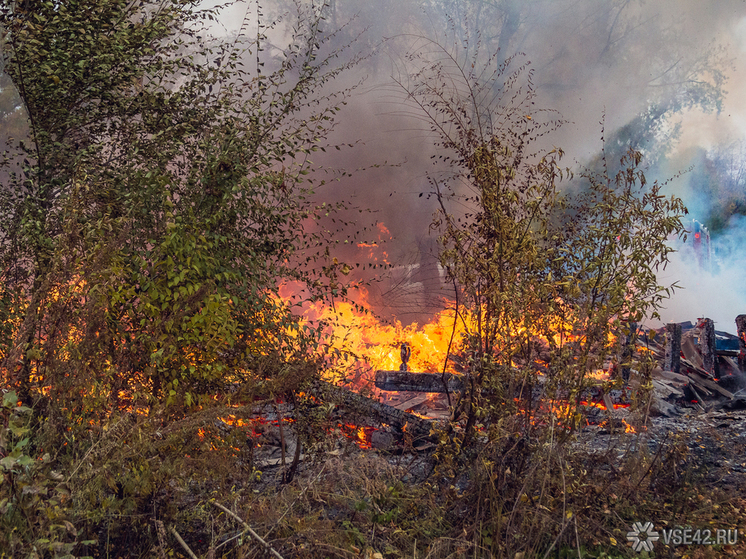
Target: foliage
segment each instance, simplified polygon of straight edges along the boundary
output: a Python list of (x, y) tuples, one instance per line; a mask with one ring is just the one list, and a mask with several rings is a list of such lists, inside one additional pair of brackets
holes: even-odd
[[(236, 521), (210, 504), (213, 500), (227, 506), (284, 557), (315, 558), (385, 557), (477, 558), (553, 557), (623, 558), (640, 556), (630, 548), (625, 536), (634, 522), (649, 518), (657, 526), (701, 526), (736, 527), (744, 520), (744, 496), (712, 487), (711, 483), (723, 470), (712, 471), (712, 457), (697, 456), (701, 445), (710, 448), (725, 443), (714, 429), (700, 434), (687, 432), (661, 443), (656, 451), (647, 452), (644, 438), (624, 436), (599, 445), (588, 433), (588, 450), (573, 450), (555, 440), (536, 454), (541, 460), (528, 460), (527, 447), (506, 441), (470, 468), (470, 479), (453, 484), (440, 483), (438, 476), (429, 475), (433, 456), (405, 454), (394, 456), (340, 446), (333, 436), (326, 437), (336, 450), (306, 463), (292, 484), (278, 485), (274, 468), (259, 472), (223, 471), (225, 454), (213, 454), (202, 478), (178, 479), (157, 491), (150, 505), (174, 524), (198, 557), (218, 556), (252, 558), (267, 555)], [(111, 550), (129, 549), (132, 556), (158, 557), (158, 550), (178, 549), (176, 542), (165, 538), (161, 547), (151, 518), (144, 514), (129, 516), (130, 523), (113, 523), (99, 537), (108, 539)], [(715, 546), (702, 557), (741, 556), (744, 543), (735, 546)], [(142, 466), (120, 481), (122, 491), (131, 492)], [(113, 500), (117, 483), (113, 489), (97, 488), (102, 495), (109, 493), (102, 506), (121, 505)], [(179, 439), (171, 432), (155, 443), (162, 450)], [(120, 454), (130, 460), (138, 458), (134, 448)], [(730, 448), (730, 457), (737, 459), (742, 448)], [(668, 552), (659, 541), (655, 552)], [(91, 497), (91, 486), (82, 493)]]
[[(557, 183), (570, 172), (560, 169), (561, 149), (543, 153), (533, 147), (562, 122), (534, 109), (532, 75), (527, 63), (517, 66), (517, 57), (498, 65), (479, 66), (477, 57), (464, 58), (444, 47), (426, 41), (414, 49), (409, 59), (424, 70), (410, 73), (411, 82), (399, 82), (430, 127), (438, 149), (438, 169), (429, 176), (440, 207), (432, 226), (441, 232), (441, 262), (460, 293), (460, 304), (472, 318), (465, 341), (470, 390), (464, 392), (453, 416), (466, 418), (463, 434), (456, 437), (458, 449), (472, 441), (478, 422), (489, 426), (488, 439), (499, 438), (502, 431), (528, 433), (554, 416), (534, 418), (541, 400), (580, 400), (588, 373), (600, 368), (615, 349), (609, 334), (620, 334), (624, 325), (655, 311), (670, 288), (659, 286), (654, 272), (668, 261), (667, 238), (682, 232), (680, 217), (685, 209), (679, 200), (662, 197), (659, 184), (647, 185), (639, 167), (642, 157), (633, 151), (621, 162), (625, 169), (612, 178), (608, 173), (581, 172), (587, 186), (570, 193), (560, 193)], [(572, 427), (578, 419), (573, 405), (559, 415), (564, 428)], [(547, 364), (547, 377), (538, 378), (536, 360)]]
[(424, 69), (401, 86), (429, 124), (438, 149), (437, 168), (429, 177), (440, 208), (432, 224), (441, 233), (441, 262), (457, 289), (459, 310), (467, 331), (461, 346), (466, 387), (455, 404), (451, 426), (440, 434), (439, 471), (454, 480), (466, 480), (476, 502), (475, 544), (488, 547), (495, 556), (532, 555), (555, 548), (574, 521), (572, 501), (579, 496), (581, 479), (562, 445), (582, 419), (579, 404), (592, 382), (588, 377), (613, 359), (621, 366), (636, 366), (618, 353), (629, 324), (655, 312), (672, 288), (658, 284), (655, 272), (669, 260), (668, 238), (682, 233), (683, 204), (676, 198), (665, 199), (658, 184), (648, 185), (640, 168), (641, 154), (632, 151), (621, 160), (623, 170), (612, 176), (602, 155), (602, 172), (581, 171), (573, 189), (559, 190), (558, 183), (571, 172), (560, 169), (561, 149), (544, 152), (537, 148), (545, 134), (561, 124), (533, 108), (532, 76), (527, 64), (514, 67), (518, 59), (509, 58), (501, 65), (480, 67), (476, 58), (461, 58), (446, 48), (428, 43), (409, 57)]
[(57, 556), (69, 555), (79, 543), (77, 529), (70, 520), (73, 516), (70, 509), (70, 491), (61, 473), (53, 469), (54, 459), (48, 451), (37, 461), (33, 456), (32, 433), (30, 417), (32, 409), (22, 405), (14, 391), (4, 393), (0, 415), (0, 455), (4, 456), (0, 462), (0, 524), (4, 527), (0, 533), (0, 548), (14, 556), (19, 556), (25, 552), (30, 557), (40, 557), (50, 554)]
[[(318, 17), (298, 6), (298, 23), (278, 66), (265, 70), (265, 49), (270, 43), (261, 26), (254, 40), (239, 37), (229, 44), (205, 40), (217, 9), (202, 10), (194, 3), (138, 4), (114, 0), (103, 2), (7, 2), (2, 7), (6, 71), (16, 85), (28, 117), (31, 139), (16, 146), (24, 171), (11, 174), (2, 195), (2, 257), (6, 290), (26, 305), (15, 340), (3, 350), (23, 400), (51, 388), (49, 406), (76, 413), (86, 409), (106, 409), (122, 397), (147, 404), (162, 400), (188, 406), (221, 385), (257, 373), (267, 359), (292, 360), (291, 354), (304, 355), (316, 344), (316, 330), (304, 329), (277, 295), (278, 284), (289, 279), (305, 283), (311, 298), (344, 293), (335, 266), (326, 266), (325, 231), (319, 220), (335, 208), (313, 206), (308, 156), (321, 147), (346, 94), (320, 94), (322, 88), (350, 63), (333, 64), (342, 52), (328, 49), (329, 36), (318, 33)], [(96, 407), (80, 400), (51, 405), (52, 400), (71, 397), (70, 383), (94, 387)], [(250, 56), (256, 57), (256, 66), (247, 70)]]
[[(658, 317), (657, 310), (677, 286), (659, 286), (656, 273), (665, 267), (672, 251), (668, 241), (674, 236), (682, 235), (684, 231), (681, 219), (686, 209), (679, 198), (662, 196), (659, 182), (648, 185), (641, 169), (642, 154), (631, 150), (621, 160), (622, 170), (612, 177), (605, 171), (599, 174), (585, 170), (580, 175), (585, 183), (581, 191), (568, 200), (567, 209), (560, 222), (550, 275), (558, 280), (558, 297), (563, 301), (561, 319), (572, 326), (571, 333), (581, 342), (572, 355), (582, 380), (583, 374), (602, 367), (604, 358), (608, 355), (610, 335), (630, 336), (629, 328), (646, 317)], [(583, 388), (578, 382), (577, 391)], [(604, 154), (601, 159), (606, 167)]]
[[(350, 90), (334, 90), (330, 82), (357, 61), (334, 43), (334, 34), (320, 32), (321, 10), (298, 3), (278, 34), (262, 18), (252, 32), (249, 12), (238, 36), (226, 41), (209, 36), (221, 8), (202, 9), (199, 2), (122, 1), (0, 2), (4, 79), (13, 81), (29, 134), (9, 140), (0, 195), (1, 353), (5, 388), (14, 388), (29, 416), (22, 459), (64, 472), (66, 483), (75, 487), (75, 516), (102, 546), (108, 545), (94, 533), (121, 515), (152, 514), (157, 491), (180, 477), (200, 479), (208, 459), (210, 447), (198, 435), (209, 434), (227, 404), (286, 397), (318, 375), (324, 358), (320, 327), (306, 324), (278, 292), (289, 281), (302, 287), (299, 303), (344, 296), (348, 266), (332, 256), (326, 220), (344, 205), (317, 202), (312, 153), (329, 147), (326, 139)], [(5, 508), (12, 526), (29, 523), (29, 530), (8, 533), (17, 552), (31, 555), (40, 538), (50, 540), (47, 552), (85, 553), (73, 536), (59, 537), (54, 501), (40, 506), (35, 492), (13, 494), (20, 504)], [(10, 472), (41, 486), (47, 479), (33, 469)], [(226, 435), (226, 461), (236, 460)], [(289, 41), (283, 50), (276, 47), (280, 35)], [(7, 447), (9, 465), (16, 447)], [(179, 512), (164, 506), (165, 517)], [(135, 521), (133, 531), (149, 524)]]
[[(10, 146), (0, 203), (2, 281), (0, 348), (6, 382), (19, 390), (5, 393), (0, 417), (0, 484), (1, 544), (16, 557), (122, 552), (142, 557), (169, 554), (164, 525), (177, 526), (198, 553), (252, 557), (264, 552), (210, 503), (231, 494), (230, 505), (288, 557), (365, 556), (489, 557), (584, 549), (592, 542), (599, 557), (613, 555), (625, 523), (660, 506), (646, 501), (656, 482), (680, 490), (684, 484), (666, 477), (682, 460), (681, 448), (662, 458), (632, 453), (615, 481), (621, 500), (609, 496), (608, 469), (592, 470), (563, 451), (563, 438), (576, 419), (572, 405), (559, 419), (539, 409), (537, 397), (581, 397), (587, 375), (613, 350), (607, 334), (658, 305), (663, 292), (652, 271), (667, 259), (664, 237), (679, 230), (679, 201), (663, 199), (639, 172), (639, 156), (631, 152), (623, 174), (582, 172), (588, 186), (574, 199), (559, 192), (561, 150), (534, 153), (534, 146), (560, 123), (550, 113), (534, 110), (532, 73), (519, 57), (489, 59), (486, 73), (478, 58), (462, 59), (431, 43), (408, 59), (417, 66), (403, 87), (430, 124), (442, 151), (430, 179), (441, 210), (434, 223), (442, 232), (442, 262), (458, 289), (460, 315), (477, 317), (463, 343), (468, 384), (438, 450), (435, 477), (426, 461), (393, 468), (378, 457), (309, 464), (298, 486), (289, 483), (298, 467), (301, 443), (340, 454), (329, 426), (333, 407), (305, 397), (296, 409), (297, 423), (287, 431), (278, 398), (291, 406), (301, 399), (297, 389), (318, 376), (325, 359), (318, 330), (302, 322), (278, 295), (281, 282), (300, 281), (309, 300), (343, 295), (349, 266), (332, 256), (322, 218), (336, 207), (314, 204), (309, 156), (323, 145), (346, 93), (328, 93), (327, 84), (348, 66), (321, 28), (326, 6), (299, 10), (288, 47), (273, 47), (272, 28), (260, 23), (251, 41), (242, 34), (231, 44), (205, 39), (216, 10), (200, 10), (195, 2), (42, 1), (0, 2), (5, 75), (15, 83), (29, 126), (28, 138)], [(245, 426), (261, 402), (274, 411), (284, 463), (287, 439), (296, 438), (294, 463), (275, 477), (254, 467), (260, 434)], [(583, 532), (580, 514), (602, 526), (608, 543)], [(605, 519), (592, 511), (619, 500), (623, 516)], [(532, 365), (541, 356), (554, 372), (541, 382)]]

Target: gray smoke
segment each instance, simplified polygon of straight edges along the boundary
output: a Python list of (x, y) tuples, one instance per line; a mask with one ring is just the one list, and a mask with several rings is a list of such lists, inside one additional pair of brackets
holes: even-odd
[[(663, 179), (696, 163), (696, 150), (710, 150), (743, 137), (746, 132), (746, 108), (741, 101), (746, 88), (746, 4), (739, 1), (663, 0), (650, 1), (540, 0), (433, 0), (420, 2), (395, 0), (331, 0), (325, 14), (329, 29), (346, 25), (335, 40), (339, 44), (359, 35), (355, 48), (372, 53), (341, 85), (365, 81), (350, 100), (332, 141), (360, 141), (356, 148), (318, 159), (318, 163), (347, 169), (368, 168), (320, 193), (329, 199), (342, 197), (375, 212), (361, 216), (360, 223), (382, 221), (393, 237), (383, 246), (391, 263), (398, 266), (388, 284), (378, 284), (382, 306), (402, 298), (396, 289), (407, 283), (407, 273), (431, 295), (441, 295), (434, 258), (437, 248), (428, 227), (436, 204), (428, 196), (427, 175), (433, 150), (431, 134), (409, 109), (405, 110), (392, 78), (402, 78), (403, 57), (420, 36), (438, 41), (464, 60), (475, 54), (478, 63), (499, 49), (498, 61), (519, 52), (530, 62), (537, 94), (536, 106), (556, 110), (568, 121), (543, 147), (561, 146), (567, 154), (566, 163), (589, 164), (599, 155), (603, 134), (608, 153), (618, 154), (627, 144), (644, 150), (650, 166), (649, 179)], [(746, 310), (746, 297), (738, 279), (744, 277), (739, 259), (721, 247), (738, 245), (743, 233), (740, 223), (732, 223), (712, 239), (719, 262), (710, 272), (694, 271), (683, 251), (660, 277), (662, 282), (678, 281), (687, 288), (668, 303), (663, 320), (692, 320), (703, 314), (716, 320), (720, 329), (731, 330), (734, 316)], [(703, 222), (714, 206), (691, 179), (693, 173), (672, 181), (667, 188), (690, 205), (692, 216)], [(428, 306), (407, 287), (401, 314)], [(280, 14), (289, 6), (279, 1), (265, 7), (267, 14)], [(240, 4), (231, 8), (230, 23), (239, 20)]]

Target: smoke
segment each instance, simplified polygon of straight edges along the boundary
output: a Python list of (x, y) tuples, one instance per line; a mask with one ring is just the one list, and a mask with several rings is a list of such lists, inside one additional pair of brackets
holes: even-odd
[[(742, 103), (746, 80), (746, 4), (735, 0), (615, 0), (601, 3), (594, 0), (507, 0), (491, 2), (464, 0), (432, 0), (425, 2), (331, 0), (325, 15), (329, 30), (340, 28), (333, 47), (357, 37), (354, 48), (371, 54), (337, 86), (363, 82), (349, 102), (331, 141), (358, 142), (355, 148), (325, 156), (320, 154), (313, 162), (354, 172), (352, 178), (326, 186), (319, 194), (329, 200), (343, 198), (372, 211), (359, 217), (360, 228), (382, 222), (392, 234), (384, 245), (391, 263), (398, 267), (388, 284), (377, 289), (392, 300), (406, 270), (418, 265), (436, 275), (440, 273), (434, 263), (435, 245), (429, 227), (436, 205), (428, 195), (427, 171), (432, 168), (433, 136), (417, 115), (403, 110), (401, 91), (393, 84), (392, 77), (400, 77), (403, 58), (417, 36), (435, 40), (465, 61), (474, 54), (478, 63), (500, 48), (499, 61), (520, 51), (531, 64), (537, 97), (535, 106), (558, 111), (567, 123), (545, 141), (544, 149), (559, 146), (566, 150), (566, 164), (588, 164), (598, 157), (604, 136), (608, 153), (616, 154), (629, 145), (645, 150), (650, 166), (649, 179), (664, 179), (694, 165), (694, 171), (670, 182), (668, 192), (682, 197), (695, 218), (705, 222), (718, 204), (694, 179), (707, 158), (702, 154), (746, 136), (746, 107)], [(729, 221), (713, 237), (714, 267), (709, 271), (694, 270), (684, 249), (660, 276), (661, 284), (677, 281), (687, 288), (678, 293), (663, 312), (663, 320), (690, 320), (704, 314), (716, 320), (719, 328), (730, 330), (734, 315), (746, 311), (745, 295), (738, 278), (744, 273), (731, 249), (743, 235), (743, 224)], [(289, 7), (281, 0), (266, 6), (268, 14), (280, 14)], [(418, 282), (439, 293), (433, 277)], [(234, 5), (229, 19), (234, 23), (241, 10)], [(410, 291), (408, 309), (420, 303)], [(351, 249), (350, 258), (365, 256)]]
[(746, 267), (739, 256), (742, 248), (738, 246), (738, 241), (746, 232), (746, 221), (742, 218), (733, 220), (728, 229), (729, 234), (718, 237), (711, 242), (712, 261), (709, 265), (699, 263), (699, 256), (692, 247), (691, 240), (687, 243), (678, 243), (678, 251), (667, 268), (657, 276), (662, 285), (670, 285), (678, 281), (684, 288), (677, 290), (660, 312), (661, 321), (649, 321), (645, 326), (658, 327), (661, 323), (694, 321), (698, 318), (711, 318), (715, 323), (716, 330), (737, 334), (735, 319), (739, 314), (746, 314), (746, 290), (744, 286)]

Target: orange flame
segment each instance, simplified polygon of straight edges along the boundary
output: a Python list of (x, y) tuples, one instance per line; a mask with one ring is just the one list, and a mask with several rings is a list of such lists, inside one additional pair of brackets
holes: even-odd
[[(351, 369), (359, 379), (359, 388), (363, 388), (372, 377), (372, 372), (376, 370), (399, 370), (401, 362), (400, 344), (407, 342), (413, 350), (408, 363), (408, 370), (418, 372), (439, 372), (443, 370), (450, 342), (452, 351), (464, 330), (463, 323), (458, 319), (454, 325), (455, 312), (449, 309), (442, 311), (426, 324), (422, 325), (415, 323), (405, 327), (399, 321), (383, 322), (367, 309), (364, 295), (360, 304), (337, 302), (334, 308), (318, 303), (309, 306), (304, 313), (309, 320), (325, 320), (332, 335), (329, 350), (340, 357), (339, 367), (349, 378)], [(449, 362), (446, 367), (447, 371), (453, 372), (453, 365)]]
[(368, 258), (371, 262), (379, 262), (379, 260), (386, 264), (389, 264), (387, 251), (381, 250), (379, 256), (380, 243), (393, 239), (390, 232), (382, 222), (377, 223), (378, 235), (377, 241), (365, 242), (361, 242), (356, 245), (360, 248), (365, 248), (369, 249)]

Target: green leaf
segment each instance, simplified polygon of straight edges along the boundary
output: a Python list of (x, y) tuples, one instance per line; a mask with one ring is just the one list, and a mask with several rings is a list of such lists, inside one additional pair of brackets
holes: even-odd
[(18, 398), (15, 391), (9, 391), (4, 394), (3, 399), (3, 407), (8, 408), (12, 408), (16, 406), (18, 402)]
[(25, 426), (10, 424), (9, 429), (14, 436), (19, 437), (24, 435), (30, 431), (30, 429), (26, 426)]

